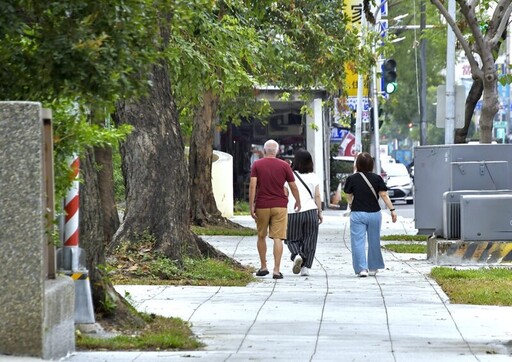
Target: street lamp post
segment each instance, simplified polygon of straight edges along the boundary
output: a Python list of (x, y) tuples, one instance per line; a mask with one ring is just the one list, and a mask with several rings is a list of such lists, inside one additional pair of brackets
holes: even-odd
[(420, 36), (421, 34), (420, 43), (420, 53), (419, 57), (420, 67), (420, 95), (419, 100), (420, 128), (420, 145), (427, 145), (427, 126), (426, 111), (427, 89), (427, 82), (426, 77), (427, 73), (426, 66), (426, 41), (424, 37), (424, 30), (426, 27), (426, 9), (425, 0), (421, 0), (420, 7)]
[[(445, 119), (445, 144), (454, 144), (455, 117), (455, 85), (454, 87), (455, 79), (454, 71), (455, 65), (455, 35), (452, 29), (448, 25), (447, 30), (447, 52), (446, 75), (446, 101), (445, 112), (446, 110)], [(448, 11), (451, 17), (455, 20), (455, 0), (449, 0), (448, 7)]]

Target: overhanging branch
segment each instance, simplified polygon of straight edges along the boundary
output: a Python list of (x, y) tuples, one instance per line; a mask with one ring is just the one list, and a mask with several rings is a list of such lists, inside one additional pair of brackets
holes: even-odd
[(448, 24), (452, 29), (457, 39), (460, 43), (464, 51), (469, 62), (474, 76), (483, 77), (483, 74), (480, 68), (478, 63), (475, 58), (469, 44), (456, 24), (454, 20), (450, 15), (447, 10), (442, 3), (438, 0), (431, 0), (432, 4), (437, 7), (440, 12), (446, 20)]
[[(499, 42), (503, 36), (503, 32), (505, 32), (509, 22), (512, 12), (512, 0), (501, 0), (496, 9), (493, 17), (492, 21), (499, 24), (493, 37), (490, 41), (493, 46)], [(504, 9), (504, 11), (498, 11), (498, 9)]]

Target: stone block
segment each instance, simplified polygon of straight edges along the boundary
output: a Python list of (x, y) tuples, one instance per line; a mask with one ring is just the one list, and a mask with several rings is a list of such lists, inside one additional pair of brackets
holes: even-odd
[[(62, 327), (61, 322), (56, 322), (53, 316), (68, 314), (54, 312), (55, 305), (53, 301), (59, 299), (57, 290), (65, 290), (64, 296), (68, 294), (69, 287), (60, 287), (62, 280), (46, 283), (45, 253), (46, 249), (46, 199), (44, 184), (42, 107), (37, 102), (0, 102), (0, 266), (0, 279), (2, 283), (0, 287), (0, 353), (6, 354), (45, 357), (47, 350), (55, 350), (55, 347), (47, 348), (48, 338), (47, 331), (57, 326)], [(70, 342), (61, 339), (54, 342), (69, 346)], [(52, 286), (47, 294), (45, 289), (47, 284)], [(67, 338), (72, 338), (74, 343), (74, 333)], [(52, 304), (47, 305), (48, 300), (52, 300)], [(52, 319), (51, 325), (45, 324)]]
[(67, 355), (75, 351), (75, 347), (74, 330), (75, 330), (74, 317), (75, 290), (73, 281), (70, 277), (61, 275), (54, 280), (46, 280), (45, 284), (44, 327), (43, 353), (42, 356), (45, 359), (57, 359)]

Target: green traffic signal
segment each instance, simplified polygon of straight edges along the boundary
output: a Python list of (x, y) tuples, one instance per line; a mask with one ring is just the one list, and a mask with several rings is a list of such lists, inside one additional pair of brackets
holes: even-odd
[(384, 86), (386, 87), (385, 89), (386, 93), (390, 94), (393, 93), (397, 90), (397, 83), (395, 82), (390, 82), (392, 83), (388, 83)]
[(383, 64), (382, 69), (383, 78), (384, 82), (384, 87), (386, 94), (390, 94), (394, 93), (397, 89), (397, 77), (396, 68), (397, 62), (393, 59), (386, 59)]

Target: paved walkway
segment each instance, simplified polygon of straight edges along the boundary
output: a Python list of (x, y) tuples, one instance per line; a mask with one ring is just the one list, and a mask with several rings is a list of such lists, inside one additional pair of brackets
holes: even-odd
[[(275, 281), (269, 275), (246, 287), (129, 286), (117, 286), (120, 294), (129, 293), (137, 308), (142, 311), (181, 318), (190, 322), (194, 332), (207, 346), (199, 351), (159, 352), (77, 352), (64, 360), (74, 362), (105, 361), (189, 361), (193, 360), (214, 361), (418, 361), (512, 361), (512, 307), (493, 307), (450, 304), (446, 295), (427, 275), (433, 265), (427, 261), (425, 254), (397, 254), (385, 252), (386, 269), (374, 277), (358, 278), (352, 273), (348, 221), (340, 211), (327, 210), (321, 226), (316, 258), (309, 277), (293, 275), (287, 249), (281, 268), (285, 279)], [(257, 267), (256, 237), (223, 237), (214, 236), (205, 238), (218, 248), (243, 263)], [(412, 234), (416, 232), (413, 221), (400, 218), (396, 224), (391, 224), (389, 214), (384, 212), (383, 234)], [(250, 217), (234, 217), (235, 221), (247, 226), (255, 226)], [(273, 260), (270, 252), (267, 260)]]

